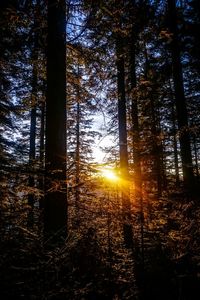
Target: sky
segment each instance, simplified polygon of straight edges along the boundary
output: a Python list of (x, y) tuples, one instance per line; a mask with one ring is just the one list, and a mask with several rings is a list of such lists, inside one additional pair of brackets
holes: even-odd
[(102, 151), (101, 147), (106, 147), (113, 146), (114, 143), (113, 136), (108, 134), (107, 130), (107, 126), (108, 118), (106, 118), (103, 114), (98, 112), (98, 113), (95, 114), (93, 118), (93, 123), (92, 130), (94, 130), (99, 132), (102, 134), (102, 138), (96, 137), (94, 141), (94, 145), (92, 145), (93, 154), (94, 158), (94, 161), (98, 163), (102, 163), (105, 162), (107, 155)]

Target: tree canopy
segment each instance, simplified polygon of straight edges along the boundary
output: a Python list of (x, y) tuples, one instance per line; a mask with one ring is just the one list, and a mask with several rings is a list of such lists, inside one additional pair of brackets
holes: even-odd
[[(30, 299), (77, 299), (140, 300), (151, 299), (194, 300), (199, 298), (200, 234), (199, 180), (200, 156), (200, 65), (199, 48), (200, 8), (198, 0), (120, 0), (99, 1), (81, 0), (9, 0), (0, 2), (0, 164), (0, 258), (1, 299), (23, 298)], [(104, 155), (103, 161), (96, 153), (99, 144)]]

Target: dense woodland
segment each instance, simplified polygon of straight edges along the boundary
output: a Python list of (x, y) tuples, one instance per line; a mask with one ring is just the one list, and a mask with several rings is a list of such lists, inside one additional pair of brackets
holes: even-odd
[[(127, 300), (191, 300), (200, 298), (200, 134), (200, 0), (195, 0), (22, 0), (0, 0), (0, 222), (0, 299), (8, 299)], [(103, 163), (97, 162), (93, 148), (96, 141), (104, 138), (104, 134), (113, 138), (112, 146), (105, 145), (102, 150), (107, 154)], [(107, 120), (106, 133), (93, 123), (99, 115)], [(102, 170), (113, 171), (113, 175), (105, 177)]]

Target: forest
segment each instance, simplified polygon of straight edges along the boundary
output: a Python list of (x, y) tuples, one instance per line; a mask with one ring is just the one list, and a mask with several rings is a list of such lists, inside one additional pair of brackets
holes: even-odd
[(0, 0), (0, 253), (0, 299), (80, 300), (200, 300), (200, 87), (200, 0)]

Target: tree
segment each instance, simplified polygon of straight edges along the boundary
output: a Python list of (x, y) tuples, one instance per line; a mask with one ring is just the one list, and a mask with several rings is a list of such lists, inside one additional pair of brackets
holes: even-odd
[(169, 18), (170, 18), (169, 23), (170, 32), (172, 36), (171, 45), (172, 67), (174, 87), (175, 102), (176, 106), (179, 135), (181, 156), (183, 173), (184, 182), (186, 187), (192, 192), (194, 185), (194, 176), (193, 171), (191, 150), (189, 129), (187, 107), (184, 90), (183, 74), (181, 62), (180, 48), (180, 44), (179, 40), (177, 23), (176, 6), (175, 0), (168, 0)]
[(48, 0), (48, 25), (47, 48), (47, 88), (46, 111), (46, 137), (45, 160), (46, 183), (45, 185), (46, 191), (44, 203), (44, 234), (48, 237), (55, 234), (56, 240), (61, 241), (66, 236), (67, 222), (67, 209), (66, 186), (66, 7), (65, 0), (60, 1), (52, 0)]
[[(37, 113), (38, 91), (38, 67), (37, 69), (38, 57), (39, 53), (38, 52), (38, 27), (39, 26), (37, 18), (37, 14), (39, 11), (39, 2), (38, 0), (34, 8), (34, 15), (33, 36), (32, 59), (33, 63), (32, 70), (32, 81), (31, 85), (32, 89), (31, 94), (31, 100), (30, 107), (31, 105), (30, 118), (30, 131), (29, 158), (30, 168), (35, 164), (36, 154), (36, 145)], [(28, 202), (30, 206), (29, 222), (29, 226), (33, 226), (34, 220), (33, 212), (34, 206), (34, 197), (33, 193), (30, 193), (28, 197)], [(35, 183), (35, 176), (31, 174), (30, 173), (29, 180), (29, 185), (30, 187), (34, 187)]]
[(129, 179), (128, 160), (127, 137), (127, 118), (126, 105), (125, 82), (124, 57), (124, 40), (121, 32), (120, 31), (121, 25), (121, 21), (119, 20), (117, 31), (119, 32), (116, 35), (116, 57), (117, 79), (118, 101), (118, 119), (119, 141), (119, 146), (120, 168), (120, 173), (122, 180), (122, 187), (121, 191), (123, 208), (124, 222), (123, 226), (124, 230), (124, 237), (125, 245), (129, 248), (131, 248), (133, 243), (132, 236), (132, 231), (130, 207), (130, 200)]
[(142, 186), (142, 179), (141, 164), (140, 141), (139, 115), (138, 110), (138, 97), (136, 89), (137, 88), (136, 69), (136, 45), (138, 37), (138, 21), (136, 24), (136, 8), (135, 1), (131, 2), (130, 0), (130, 19), (131, 27), (129, 35), (129, 65), (130, 87), (130, 92), (129, 90), (131, 105), (131, 127), (132, 141), (133, 163), (134, 176), (135, 196), (135, 200), (139, 203), (140, 207), (141, 235), (141, 244), (142, 262), (144, 259), (144, 250), (143, 239), (144, 231), (143, 233), (144, 219), (143, 205)]

